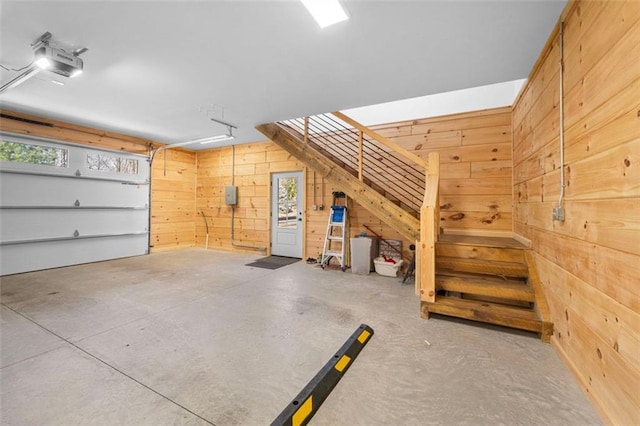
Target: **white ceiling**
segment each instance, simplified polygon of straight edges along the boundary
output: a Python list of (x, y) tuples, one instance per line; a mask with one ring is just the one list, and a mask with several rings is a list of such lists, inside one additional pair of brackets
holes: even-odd
[[(256, 124), (335, 110), (339, 110), (524, 78), (530, 71), (565, 4), (566, 0), (460, 1), (402, 1), (344, 0), (351, 20), (320, 30), (300, 1), (0, 1), (0, 64), (15, 69), (32, 61), (31, 42), (47, 30), (53, 34), (53, 40), (69, 48), (89, 47), (83, 56), (86, 71), (75, 79), (65, 79), (45, 72), (0, 96), (1, 107), (171, 143), (225, 133), (225, 127), (210, 121), (209, 116), (238, 125), (236, 143), (265, 139), (253, 129)], [(2, 84), (17, 74), (1, 71)], [(50, 83), (51, 77), (65, 81), (65, 87)]]

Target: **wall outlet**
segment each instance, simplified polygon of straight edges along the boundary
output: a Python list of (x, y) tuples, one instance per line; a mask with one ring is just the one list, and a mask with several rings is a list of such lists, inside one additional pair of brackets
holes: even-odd
[(565, 221), (565, 211), (564, 207), (557, 206), (559, 207), (553, 207), (553, 220), (556, 221)]
[(322, 204), (321, 203), (318, 207), (318, 208), (320, 211), (324, 210), (324, 205)]
[(318, 207), (316, 207), (318, 206), (314, 204), (313, 206), (312, 204), (312, 210), (316, 211)]

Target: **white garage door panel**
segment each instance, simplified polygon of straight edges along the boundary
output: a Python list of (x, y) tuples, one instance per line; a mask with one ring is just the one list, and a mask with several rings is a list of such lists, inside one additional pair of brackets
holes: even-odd
[(34, 210), (12, 209), (2, 211), (0, 222), (3, 243), (20, 240), (27, 240), (47, 238), (68, 237), (73, 236), (76, 230), (80, 236), (102, 235), (106, 233), (113, 234), (136, 233), (147, 230), (148, 224), (148, 210), (99, 210), (87, 209), (55, 210)]
[[(27, 159), (28, 163), (12, 161), (0, 161), (0, 275), (4, 275), (144, 254), (148, 253), (149, 201), (149, 162), (145, 156), (100, 150), (13, 135), (0, 134), (3, 152), (9, 152), (5, 158)], [(53, 149), (58, 156), (54, 165), (50, 157), (37, 157), (39, 150), (48, 156)]]
[(2, 173), (1, 177), (0, 192), (2, 206), (73, 206), (76, 200), (83, 206), (144, 207), (148, 202), (148, 185), (134, 185), (111, 181), (92, 179), (68, 177), (57, 177), (8, 173)]
[(134, 235), (117, 237), (88, 239), (80, 239), (76, 240), (3, 246), (0, 261), (0, 275), (8, 275), (28, 271), (32, 271), (69, 265), (69, 258), (74, 259), (74, 264), (78, 264), (138, 255), (146, 253), (148, 242), (147, 235)]

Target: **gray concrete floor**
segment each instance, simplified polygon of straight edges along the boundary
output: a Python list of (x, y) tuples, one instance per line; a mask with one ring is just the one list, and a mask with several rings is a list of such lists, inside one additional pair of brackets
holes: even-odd
[(419, 319), (419, 304), (411, 285), (401, 286), (398, 279), (373, 275), (363, 276), (320, 268), (300, 262), (274, 271), (243, 266), (260, 256), (195, 249), (184, 250), (5, 277), (1, 281), (1, 421), (2, 425), (171, 424), (268, 425), (318, 371), (362, 322), (370, 325), (376, 333), (310, 423), (316, 425), (577, 425), (600, 424), (599, 419), (551, 347), (533, 335), (443, 318)]

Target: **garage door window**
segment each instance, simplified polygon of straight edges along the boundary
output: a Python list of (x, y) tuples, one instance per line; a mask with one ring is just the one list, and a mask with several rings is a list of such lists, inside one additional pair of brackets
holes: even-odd
[(0, 140), (0, 161), (6, 161), (13, 162), (58, 167), (68, 167), (69, 157), (69, 153), (67, 149), (42, 145), (2, 140)]
[(87, 155), (87, 167), (89, 170), (93, 170), (124, 174), (138, 174), (138, 160), (119, 156), (112, 156), (103, 154), (91, 153)]

